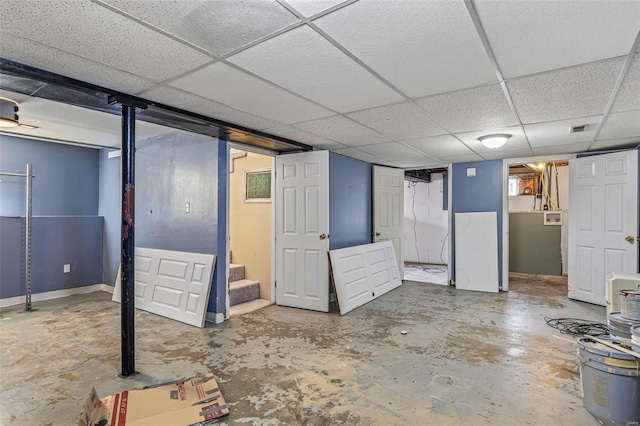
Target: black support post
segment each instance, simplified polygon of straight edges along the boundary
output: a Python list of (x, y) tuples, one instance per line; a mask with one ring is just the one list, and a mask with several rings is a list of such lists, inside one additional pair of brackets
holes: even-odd
[(135, 308), (134, 287), (135, 269), (134, 265), (135, 253), (135, 139), (135, 107), (127, 104), (122, 104), (122, 148), (121, 152), (122, 164), (122, 225), (121, 248), (121, 376), (125, 377), (135, 374), (135, 346), (134, 323)]

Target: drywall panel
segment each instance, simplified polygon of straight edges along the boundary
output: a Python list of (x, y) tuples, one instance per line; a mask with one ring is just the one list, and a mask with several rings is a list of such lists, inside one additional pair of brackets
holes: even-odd
[[(215, 259), (216, 255), (210, 255), (135, 247), (135, 286), (134, 291), (136, 308), (199, 327), (204, 327)], [(121, 302), (121, 284), (120, 273), (118, 273), (113, 296), (113, 301)]]
[(331, 262), (332, 274), (334, 282), (340, 314), (343, 315), (363, 305), (400, 286), (402, 283), (398, 268), (392, 241), (384, 241), (376, 243), (351, 247), (329, 251)]
[(456, 288), (462, 290), (469, 290), (489, 292), (498, 292), (499, 288), (497, 212), (477, 212), (473, 213), (455, 213), (455, 226)]
[(543, 222), (544, 212), (530, 212), (528, 213), (509, 213), (509, 266), (510, 272), (560, 276), (562, 272), (561, 239), (562, 226), (545, 226)]

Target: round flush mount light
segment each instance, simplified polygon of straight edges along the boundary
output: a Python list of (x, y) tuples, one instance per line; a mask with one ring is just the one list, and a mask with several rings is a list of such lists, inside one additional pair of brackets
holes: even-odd
[(479, 137), (478, 139), (484, 146), (488, 148), (493, 149), (499, 148), (503, 146), (511, 136), (510, 134), (493, 134)]
[(8, 128), (12, 127), (16, 127), (19, 125), (17, 112), (19, 111), (18, 103), (10, 99), (6, 98), (0, 97), (0, 127)]

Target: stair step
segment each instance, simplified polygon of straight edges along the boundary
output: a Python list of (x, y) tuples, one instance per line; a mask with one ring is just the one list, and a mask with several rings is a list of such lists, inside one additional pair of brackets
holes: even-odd
[(251, 301), (239, 304), (231, 307), (230, 310), (230, 316), (236, 316), (241, 315), (255, 311), (263, 308), (272, 304), (269, 300), (260, 299), (256, 299)]
[(233, 306), (260, 298), (260, 290), (259, 283), (255, 281), (244, 279), (237, 280), (230, 283), (229, 298), (230, 306)]
[(240, 264), (230, 264), (229, 271), (229, 281), (230, 283), (236, 281), (241, 280), (245, 278), (245, 266)]

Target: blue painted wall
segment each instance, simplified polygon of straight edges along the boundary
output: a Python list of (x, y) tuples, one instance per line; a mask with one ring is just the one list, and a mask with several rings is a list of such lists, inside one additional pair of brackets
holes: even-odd
[[(226, 236), (226, 194), (226, 142), (209, 137), (185, 132), (176, 132), (142, 140), (136, 142), (136, 167), (135, 180), (136, 202), (135, 238), (137, 247), (142, 247), (218, 255), (214, 272), (214, 283), (210, 295), (208, 313), (225, 313), (226, 269), (224, 240)], [(185, 202), (190, 202), (190, 213), (185, 212)]]
[[(45, 142), (29, 139), (0, 135), (0, 172), (26, 173), (26, 163), (31, 163), (36, 177), (33, 181), (33, 216), (95, 216), (98, 212), (98, 150), (89, 148)], [(0, 186), (0, 216), (15, 216), (24, 215), (24, 196), (25, 180), (21, 178), (3, 177)]]
[[(102, 283), (102, 218), (98, 217), (98, 150), (89, 148), (45, 142), (29, 139), (0, 135), (0, 172), (25, 173), (27, 163), (32, 163), (35, 176), (33, 180), (32, 277), (32, 294)], [(24, 248), (24, 219), (19, 217), (25, 215), (25, 198), (26, 182), (24, 178), (2, 176), (0, 183), (0, 283), (0, 299), (24, 294), (23, 252)], [(64, 274), (63, 264), (71, 264), (71, 272)]]
[(108, 153), (113, 150), (107, 149), (102, 149), (99, 154), (99, 203), (98, 214), (104, 218), (102, 282), (114, 286), (120, 262), (121, 248), (121, 175), (120, 171), (121, 157), (108, 158)]
[(372, 168), (371, 164), (336, 154), (329, 153), (329, 242), (330, 250), (371, 243), (372, 239)]
[[(502, 286), (502, 252), (503, 248), (502, 235), (502, 219), (503, 177), (502, 160), (452, 164), (452, 197), (451, 210), (453, 214), (450, 233), (453, 254), (455, 251), (455, 213), (470, 212), (496, 212), (498, 224), (498, 257), (499, 285)], [(455, 256), (453, 256), (450, 263), (451, 277), (455, 281)], [(476, 168), (476, 177), (467, 177), (467, 168)]]

